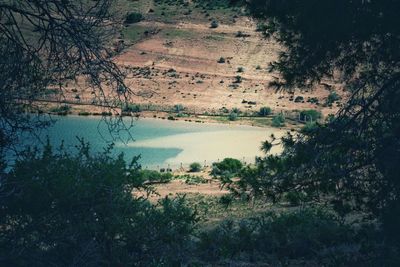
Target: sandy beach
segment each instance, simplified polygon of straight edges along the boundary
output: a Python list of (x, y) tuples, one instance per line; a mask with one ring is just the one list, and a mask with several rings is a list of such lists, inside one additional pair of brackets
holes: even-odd
[[(177, 156), (169, 159), (165, 162), (173, 167), (181, 164), (186, 165), (193, 162), (197, 162), (208, 165), (228, 157), (237, 158), (246, 162), (250, 163), (254, 162), (255, 157), (263, 155), (263, 153), (260, 149), (262, 142), (270, 138), (272, 133), (278, 138), (286, 132), (278, 129), (261, 129), (257, 128), (249, 129), (246, 128), (242, 129), (236, 126), (230, 130), (215, 131), (209, 132), (203, 132), (187, 133), (153, 139), (129, 143), (128, 146), (133, 147), (156, 148), (177, 148), (182, 150)], [(281, 151), (282, 147), (274, 147), (271, 152), (276, 154)]]

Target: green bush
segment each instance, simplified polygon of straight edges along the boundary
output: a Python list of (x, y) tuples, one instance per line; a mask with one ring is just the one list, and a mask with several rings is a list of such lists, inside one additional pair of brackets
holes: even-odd
[(226, 209), (231, 205), (234, 200), (233, 196), (230, 194), (226, 194), (222, 196), (221, 196), (219, 200), (219, 203), (225, 207)]
[(196, 162), (192, 163), (190, 165), (190, 172), (197, 172), (201, 171), (202, 167), (200, 163)]
[(258, 23), (256, 27), (256, 31), (259, 32), (267, 32), (265, 31), (269, 28), (268, 27), (266, 24), (262, 23)]
[(219, 25), (219, 23), (215, 20), (213, 20), (210, 25), (210, 28), (217, 28)]
[(261, 116), (265, 117), (266, 116), (270, 115), (272, 112), (271, 108), (269, 107), (261, 107), (258, 114)]
[(238, 76), (235, 76), (235, 79), (233, 83), (241, 83), (243, 79), (242, 78), (240, 75), (236, 75)]
[(170, 182), (173, 178), (173, 175), (170, 173), (169, 172), (165, 173), (161, 173), (157, 171), (153, 170), (140, 170), (138, 173), (138, 177), (137, 179), (144, 183), (151, 183), (149, 184), (158, 183), (166, 183)]
[(331, 91), (326, 100), (326, 105), (331, 105), (335, 102), (340, 100), (341, 98), (337, 93), (336, 91)]
[(62, 106), (55, 107), (50, 109), (50, 112), (57, 113), (59, 115), (66, 115), (70, 112), (71, 108), (71, 106), (67, 105), (60, 105)]
[(316, 131), (319, 127), (317, 123), (315, 122), (307, 122), (306, 125), (303, 126), (301, 130), (302, 133), (306, 134), (310, 134)]
[(322, 118), (322, 116), (321, 112), (317, 111), (318, 110), (314, 110), (310, 109), (312, 110), (304, 110), (300, 112), (300, 120), (303, 121), (316, 121)]
[(48, 144), (41, 155), (34, 150), (26, 151), (7, 174), (2, 173), (0, 220), (0, 261), (2, 266), (67, 266), (71, 265), (86, 266), (146, 266), (163, 264), (170, 266), (182, 261), (196, 218), (194, 214), (185, 204), (185, 199), (181, 197), (176, 199), (164, 198), (154, 205), (143, 197), (132, 193), (148, 189), (144, 183), (138, 166), (135, 161), (127, 165), (122, 156), (112, 158), (108, 152), (97, 155), (90, 155), (88, 146), (84, 145), (73, 155), (63, 150), (56, 153)]
[(304, 101), (304, 97), (302, 96), (297, 96), (294, 100), (295, 103), (299, 103)]
[(224, 57), (220, 57), (218, 61), (217, 62), (222, 64), (223, 63), (227, 62), (226, 61)]
[(204, 184), (208, 182), (207, 180), (200, 176), (190, 175), (186, 175), (185, 177), (184, 175), (185, 181), (185, 183), (189, 185), (191, 185)]
[(126, 16), (125, 23), (127, 24), (131, 24), (139, 22), (143, 19), (143, 15), (141, 13), (133, 12), (131, 13), (130, 13)]
[(336, 266), (340, 262), (350, 264), (345, 266), (351, 266), (352, 258), (359, 256), (359, 246), (354, 243), (357, 239), (355, 234), (349, 226), (343, 225), (339, 219), (330, 213), (317, 209), (306, 209), (301, 211), (277, 213), (270, 212), (258, 217), (236, 221), (228, 220), (224, 221), (211, 231), (205, 231), (200, 234), (200, 241), (198, 245), (199, 254), (206, 261), (213, 261), (225, 259), (248, 261), (255, 260), (270, 261), (274, 258), (285, 259), (287, 266), (291, 266), (299, 260), (303, 260), (304, 266), (312, 265), (319, 266), (324, 262), (323, 266)]
[(226, 158), (221, 161), (222, 162), (217, 163), (213, 163), (212, 173), (213, 175), (217, 175), (232, 174), (230, 175), (237, 174), (243, 167), (243, 166), (242, 162), (236, 159), (230, 158)]
[(234, 112), (231, 112), (228, 117), (229, 120), (232, 121), (236, 121), (238, 118), (238, 114)]
[(177, 113), (179, 113), (184, 110), (184, 106), (181, 104), (176, 104), (174, 107), (174, 111)]
[(122, 110), (122, 112), (131, 112), (135, 113), (143, 111), (142, 110), (141, 106), (137, 104), (126, 104)]
[(280, 114), (275, 115), (272, 120), (272, 126), (275, 127), (281, 127), (285, 125), (285, 119), (283, 115), (283, 114), (280, 113)]

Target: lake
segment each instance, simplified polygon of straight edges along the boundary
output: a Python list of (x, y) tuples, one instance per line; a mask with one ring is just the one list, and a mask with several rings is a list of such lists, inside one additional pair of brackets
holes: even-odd
[[(56, 123), (40, 133), (42, 137), (48, 136), (51, 142), (55, 147), (63, 141), (67, 149), (72, 149), (78, 142), (78, 137), (90, 143), (92, 151), (102, 151), (112, 141), (115, 145), (113, 153), (118, 154), (123, 152), (127, 160), (141, 154), (140, 162), (144, 168), (177, 168), (181, 166), (186, 167), (193, 162), (197, 162), (207, 165), (227, 157), (232, 157), (247, 162), (254, 162), (255, 156), (263, 155), (260, 150), (261, 142), (269, 138), (272, 133), (280, 137), (284, 132), (278, 129), (246, 126), (206, 123), (200, 123), (142, 118), (133, 121), (129, 118), (124, 119), (125, 125), (131, 126), (128, 131), (109, 131), (114, 125), (106, 122), (99, 117), (65, 116), (67, 117), (56, 117)], [(279, 153), (279, 147), (272, 152)], [(130, 140), (130, 135), (135, 140)]]

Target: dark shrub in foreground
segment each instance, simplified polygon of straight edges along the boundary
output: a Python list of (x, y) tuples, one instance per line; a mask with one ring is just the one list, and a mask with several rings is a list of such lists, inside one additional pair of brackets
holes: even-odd
[(135, 162), (127, 166), (122, 156), (113, 158), (107, 153), (94, 156), (89, 154), (89, 147), (84, 144), (74, 156), (63, 151), (55, 153), (48, 144), (41, 155), (36, 152), (27, 152), (16, 164), (8, 174), (3, 171), (0, 190), (1, 201), (0, 210), (0, 266), (123, 266), (161, 264), (172, 265), (183, 260), (189, 236), (196, 219), (193, 212), (185, 206), (183, 198), (171, 199), (165, 198), (155, 205), (134, 193), (147, 189), (143, 182), (145, 173), (141, 172)]
[(278, 265), (271, 264), (279, 267), (282, 263), (301, 259), (304, 260), (302, 266), (311, 266), (308, 264), (319, 262), (329, 266), (344, 264), (349, 264), (353, 261), (358, 261), (361, 254), (356, 234), (350, 227), (343, 224), (338, 218), (331, 214), (318, 209), (306, 209), (292, 212), (286, 212), (279, 214), (270, 212), (261, 216), (236, 222), (229, 220), (223, 222), (213, 230), (201, 233), (198, 249), (202, 259), (206, 261), (218, 261), (222, 259), (240, 259), (246, 261), (259, 261), (272, 263), (276, 261), (281, 261)]

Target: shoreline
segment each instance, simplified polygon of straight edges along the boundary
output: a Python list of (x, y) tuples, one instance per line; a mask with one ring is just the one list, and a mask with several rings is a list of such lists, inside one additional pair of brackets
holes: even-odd
[[(241, 126), (247, 126), (259, 128), (274, 128), (282, 130), (295, 131), (300, 129), (306, 124), (286, 117), (285, 125), (280, 127), (275, 127), (271, 125), (274, 114), (266, 116), (239, 115), (236, 120), (229, 120), (229, 114), (224, 115), (218, 114), (219, 115), (201, 114), (183, 114), (186, 116), (179, 116), (179, 113), (174, 112), (156, 111), (144, 111), (128, 113), (122, 112), (118, 113), (118, 109), (106, 108), (93, 105), (88, 105), (89, 108), (82, 108), (82, 105), (78, 105), (63, 103), (56, 104), (47, 102), (46, 105), (41, 105), (39, 109), (31, 113), (45, 113), (52, 116), (66, 116), (89, 117), (119, 117), (136, 119), (151, 119), (165, 121), (170, 121), (196, 123), (205, 124), (203, 123), (212, 124)], [(69, 106), (70, 110), (57, 110), (57, 107), (64, 104)]]

